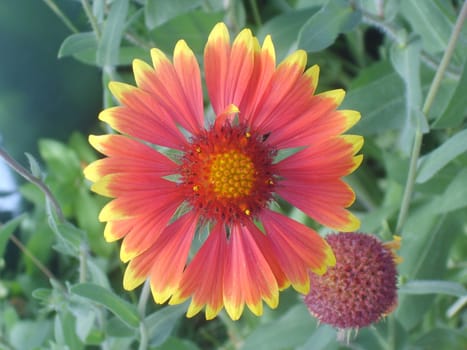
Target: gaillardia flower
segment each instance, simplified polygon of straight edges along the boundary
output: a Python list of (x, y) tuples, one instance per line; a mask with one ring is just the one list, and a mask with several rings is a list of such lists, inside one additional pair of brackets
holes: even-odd
[(327, 235), (326, 239), (334, 252), (337, 262), (335, 266), (328, 269), (322, 276), (310, 275), (310, 292), (305, 296), (304, 301), (311, 313), (322, 322), (329, 324), (341, 330), (346, 330), (362, 328), (376, 322), (393, 311), (397, 304), (397, 275), (396, 264), (401, 261), (394, 250), (399, 248), (401, 239), (396, 236), (393, 242), (383, 243), (373, 235), (361, 233), (339, 233)]
[[(227, 27), (221, 23), (216, 25), (209, 36), (204, 53), (204, 69), (207, 92), (214, 117), (205, 117), (200, 69), (194, 54), (182, 39), (176, 44), (172, 61), (158, 49), (151, 50), (152, 66), (138, 59), (132, 63), (137, 87), (112, 81), (109, 88), (122, 105), (104, 110), (98, 117), (120, 133), (90, 137), (90, 143), (107, 157), (92, 163), (85, 170), (86, 177), (93, 182), (92, 191), (113, 198), (101, 211), (99, 219), (107, 223), (103, 234), (108, 242), (123, 238), (120, 255), (122, 262), (129, 262), (124, 277), (124, 288), (131, 291), (149, 278), (154, 302), (176, 304), (192, 298), (186, 316), (193, 316), (205, 307), (206, 319), (214, 318), (224, 306), (231, 319), (239, 319), (246, 305), (256, 315), (261, 315), (263, 299), (272, 309), (278, 305), (279, 291), (291, 285), (302, 294), (309, 291), (309, 270), (321, 274), (336, 262), (328, 244), (315, 231), (273, 210), (271, 206), (279, 197), (300, 209), (321, 224), (344, 231), (356, 230), (360, 223), (346, 208), (354, 202), (354, 191), (341, 179), (360, 166), (362, 155), (356, 155), (363, 143), (361, 136), (340, 135), (359, 120), (359, 112), (336, 109), (344, 98), (344, 90), (335, 90), (315, 95), (319, 69), (315, 65), (305, 71), (307, 57), (305, 51), (296, 51), (276, 67), (274, 46), (269, 35), (261, 45), (248, 29), (243, 30), (231, 44)], [(190, 250), (194, 238), (196, 244), (202, 243), (198, 251)]]

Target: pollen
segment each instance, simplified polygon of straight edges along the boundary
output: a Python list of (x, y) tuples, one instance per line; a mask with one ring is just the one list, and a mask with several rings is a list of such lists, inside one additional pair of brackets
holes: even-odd
[(227, 199), (244, 197), (250, 195), (255, 179), (255, 167), (249, 156), (241, 153), (236, 150), (231, 150), (231, 151), (214, 155), (212, 159), (209, 171), (209, 181), (213, 186), (213, 190), (219, 198), (227, 198)]
[(251, 132), (243, 125), (232, 125), (227, 121), (222, 127), (210, 129), (194, 138), (181, 163), (181, 186), (186, 188), (186, 194), (187, 202), (204, 217), (210, 220), (229, 222), (240, 219), (251, 220), (266, 206), (271, 199), (275, 184), (272, 162), (277, 152), (264, 143), (261, 135)]

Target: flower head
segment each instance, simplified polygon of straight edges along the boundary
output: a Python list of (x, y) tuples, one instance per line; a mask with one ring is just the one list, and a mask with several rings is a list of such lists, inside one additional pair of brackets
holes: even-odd
[[(200, 69), (194, 54), (183, 39), (176, 44), (172, 61), (158, 49), (151, 50), (152, 66), (140, 60), (132, 63), (137, 87), (112, 81), (110, 89), (121, 105), (102, 111), (99, 118), (121, 134), (90, 136), (90, 143), (107, 157), (90, 164), (85, 170), (86, 177), (94, 183), (92, 189), (99, 194), (114, 198), (101, 211), (99, 220), (107, 222), (104, 235), (108, 241), (122, 239), (120, 259), (129, 263), (124, 276), (124, 287), (130, 291), (149, 278), (154, 299), (158, 303), (178, 304), (191, 297), (187, 316), (193, 316), (204, 308), (208, 319), (215, 317), (224, 306), (231, 319), (239, 319), (246, 305), (255, 315), (261, 314), (263, 300), (271, 307), (277, 307), (279, 291), (291, 285), (302, 294), (309, 291), (309, 270), (321, 274), (336, 262), (328, 244), (313, 230), (271, 209), (271, 205), (279, 197), (300, 209), (318, 222), (340, 230), (355, 230), (360, 224), (346, 208), (354, 202), (354, 191), (341, 179), (360, 166), (362, 155), (356, 155), (363, 143), (361, 136), (340, 135), (360, 119), (358, 111), (336, 110), (345, 95), (341, 89), (314, 95), (318, 80), (318, 66), (306, 69), (306, 52), (297, 50), (276, 67), (274, 46), (269, 35), (261, 45), (248, 29), (243, 30), (231, 44), (227, 27), (220, 22), (211, 32), (204, 51), (204, 69), (207, 91), (214, 118), (205, 118)], [(199, 250), (189, 253), (196, 232), (209, 232)], [(299, 149), (293, 155), (277, 157), (287, 149)]]
[(400, 260), (393, 250), (398, 248), (400, 243), (398, 238), (388, 244), (384, 244), (374, 236), (361, 233), (341, 233), (328, 235), (326, 239), (333, 250), (337, 261), (336, 265), (328, 270), (322, 276), (310, 275), (310, 292), (306, 295), (304, 300), (311, 313), (321, 321), (340, 329), (356, 329), (367, 326), (378, 321), (382, 317), (392, 312), (397, 304), (397, 276), (396, 265)]

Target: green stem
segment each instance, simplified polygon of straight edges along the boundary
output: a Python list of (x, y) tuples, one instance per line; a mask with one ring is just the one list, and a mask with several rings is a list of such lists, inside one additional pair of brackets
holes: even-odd
[[(464, 22), (467, 16), (467, 1), (465, 1), (452, 32), (446, 49), (432, 82), (422, 109), (422, 113), (427, 116), (438, 91), (444, 75), (451, 59)], [(416, 129), (409, 167), (408, 174), (403, 197), (395, 231), (396, 233), (400, 234), (406, 220), (416, 179), (418, 159), (420, 155), (421, 148), (423, 137), (420, 124), (418, 124)]]
[(71, 32), (75, 33), (79, 33), (79, 30), (75, 27), (71, 21), (60, 9), (54, 2), (53, 0), (43, 0), (43, 1), (57, 16), (65, 25)]
[(139, 330), (140, 330), (140, 341), (139, 345), (138, 350), (144, 350), (148, 349), (149, 342), (147, 328), (145, 322), (146, 305), (150, 294), (150, 285), (149, 280), (146, 280), (143, 286), (138, 304), (138, 311), (141, 318)]
[(253, 18), (255, 23), (257, 27), (260, 27), (262, 23), (258, 6), (256, 0), (250, 0), (250, 4), (252, 11)]
[(54, 196), (49, 189), (41, 179), (34, 176), (25, 168), (14, 159), (4, 150), (0, 147), (0, 158), (3, 158), (8, 165), (21, 176), (38, 187), (41, 190), (52, 205), (57, 216), (60, 222), (64, 222), (65, 220), (63, 213), (60, 206), (58, 202)]
[(88, 256), (87, 247), (85, 243), (81, 243), (80, 247), (79, 256), (79, 282), (82, 283), (86, 282), (87, 278), (87, 258)]
[(100, 38), (100, 32), (97, 21), (95, 17), (92, 12), (92, 9), (88, 1), (89, 0), (81, 0), (82, 5), (86, 15), (95, 34), (98, 41)]
[(31, 259), (32, 263), (50, 280), (53, 280), (58, 281), (50, 270), (37, 259), (31, 251), (25, 246), (22, 243), (15, 235), (10, 235), (10, 239), (18, 248), (24, 255)]

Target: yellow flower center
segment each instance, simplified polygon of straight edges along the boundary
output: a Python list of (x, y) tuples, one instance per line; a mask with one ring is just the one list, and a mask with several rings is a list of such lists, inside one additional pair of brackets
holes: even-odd
[(255, 167), (250, 157), (236, 150), (230, 150), (229, 152), (216, 154), (211, 157), (211, 163), (209, 169), (209, 182), (213, 185), (213, 190), (219, 199), (224, 198), (228, 199), (245, 197), (250, 194), (255, 181)]
[(182, 159), (180, 170), (181, 178), (180, 185), (184, 190), (186, 200), (204, 218), (218, 222), (230, 223), (255, 218), (271, 199), (275, 184), (275, 178), (272, 161), (277, 152), (264, 142), (263, 135), (254, 133), (243, 125), (232, 125), (227, 121), (222, 127), (214, 127), (193, 138)]

